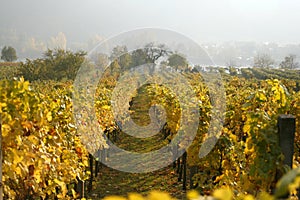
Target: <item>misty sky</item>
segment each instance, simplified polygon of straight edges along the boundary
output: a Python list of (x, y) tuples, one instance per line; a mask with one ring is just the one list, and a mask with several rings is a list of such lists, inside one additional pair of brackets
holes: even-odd
[(0, 21), (1, 29), (14, 29), (18, 32), (36, 37), (45, 38), (55, 35), (59, 32), (65, 33), (69, 41), (85, 41), (94, 34), (98, 34), (105, 37), (109, 37), (117, 34), (121, 32), (143, 27), (148, 27), (165, 28), (177, 31), (184, 34), (201, 43), (210, 42), (237, 41), (247, 41), (289, 43), (300, 43), (300, 0), (0, 0)]

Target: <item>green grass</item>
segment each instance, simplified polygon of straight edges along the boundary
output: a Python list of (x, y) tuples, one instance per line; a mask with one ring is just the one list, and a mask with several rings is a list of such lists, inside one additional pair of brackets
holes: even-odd
[[(125, 196), (129, 193), (136, 192), (142, 194), (146, 194), (152, 190), (157, 190), (164, 191), (169, 193), (173, 196), (179, 199), (184, 199), (185, 193), (182, 189), (182, 183), (178, 182), (177, 179), (176, 169), (174, 169), (170, 166), (164, 168), (157, 171), (152, 172), (148, 173), (129, 173), (118, 171), (102, 165), (98, 176), (93, 184), (93, 190), (88, 196), (91, 198), (102, 198), (106, 196), (113, 195)], [(138, 149), (143, 145), (143, 152), (146, 152), (158, 147), (161, 144), (160, 140), (160, 135), (157, 135), (150, 139), (143, 139), (143, 143), (138, 142), (134, 142), (131, 137), (129, 137), (122, 135), (118, 144), (119, 147), (124, 148), (127, 146), (127, 150), (133, 150)], [(153, 141), (154, 139), (158, 139), (158, 146)]]
[[(182, 183), (177, 181), (178, 180), (176, 170), (172, 166), (168, 166), (160, 170), (148, 173), (129, 173), (118, 171), (102, 165), (99, 174), (93, 184), (93, 191), (88, 196), (89, 198), (96, 199), (102, 198), (110, 195), (127, 196), (128, 193), (136, 192), (142, 194), (146, 194), (153, 190), (158, 190), (167, 192), (178, 199), (184, 199), (185, 193), (182, 189)], [(151, 137), (139, 139), (122, 133), (120, 133), (118, 141), (115, 144), (119, 147), (128, 151), (143, 153), (159, 149), (166, 145), (167, 141), (162, 139), (164, 138), (161, 132)], [(132, 117), (135, 122), (140, 125), (146, 125), (150, 123), (150, 119), (148, 113), (151, 99), (145, 95), (145, 88), (142, 87), (142, 89), (138, 91), (139, 93), (134, 99), (132, 107), (134, 113)]]

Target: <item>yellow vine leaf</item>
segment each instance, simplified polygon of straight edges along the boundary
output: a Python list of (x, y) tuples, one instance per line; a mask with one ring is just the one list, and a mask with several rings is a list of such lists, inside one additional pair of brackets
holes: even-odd
[(259, 91), (259, 93), (257, 94), (260, 101), (267, 101), (267, 99), (264, 93), (262, 92), (264, 91)]
[(52, 180), (60, 186), (61, 186), (65, 183), (55, 178), (56, 179)]
[(73, 198), (77, 198), (78, 195), (77, 194), (75, 190), (73, 189), (71, 189), (72, 194)]
[(37, 137), (33, 135), (29, 135), (31, 136), (28, 136), (28, 139), (32, 144), (37, 145), (39, 144), (39, 141)]
[(110, 197), (106, 197), (102, 200), (126, 200), (126, 198), (117, 196), (108, 196)]
[(263, 192), (258, 195), (258, 199), (263, 200), (274, 200), (275, 198), (266, 192)]
[(214, 182), (216, 183), (223, 179), (224, 175), (223, 173), (222, 175), (218, 176), (217, 177), (215, 181)]
[(2, 136), (4, 137), (8, 136), (9, 132), (11, 131), (11, 127), (7, 124), (3, 124), (2, 127)]
[(228, 188), (220, 188), (222, 189), (218, 189), (213, 192), (213, 195), (216, 199), (221, 200), (231, 200), (233, 199), (233, 195), (232, 191)]
[(255, 200), (255, 198), (251, 195), (247, 195), (243, 197), (243, 200)]
[(14, 169), (16, 174), (21, 176), (22, 174), (20, 167), (18, 167), (18, 166)]
[(173, 200), (173, 198), (168, 194), (163, 192), (157, 191), (153, 191), (148, 195), (148, 199), (151, 200), (163, 200), (161, 199), (166, 200)]
[(36, 171), (35, 171), (34, 177), (35, 177), (37, 183), (41, 183), (42, 182), (41, 173), (40, 175), (40, 170)]
[(251, 126), (249, 124), (245, 124), (243, 128), (243, 132), (246, 133), (250, 133)]
[(194, 200), (199, 198), (199, 193), (197, 191), (193, 190), (189, 191), (187, 194), (187, 198), (190, 200)]
[(17, 150), (16, 149), (12, 149), (12, 152), (14, 156), (13, 164), (16, 165), (21, 162), (22, 162), (23, 158), (23, 156), (19, 155), (18, 154)]
[(52, 113), (50, 112), (48, 112), (46, 116), (47, 119), (50, 123), (52, 120)]
[(0, 103), (0, 110), (2, 110), (2, 108), (7, 107), (7, 103)]
[(143, 196), (139, 194), (135, 193), (130, 193), (128, 196), (128, 200), (144, 200)]
[(109, 110), (110, 108), (110, 106), (108, 105), (103, 105), (102, 108), (106, 110)]

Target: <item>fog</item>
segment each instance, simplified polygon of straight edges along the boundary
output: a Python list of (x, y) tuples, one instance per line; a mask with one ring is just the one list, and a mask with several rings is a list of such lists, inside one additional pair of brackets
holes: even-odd
[(11, 29), (38, 37), (45, 38), (52, 36), (60, 32), (64, 32), (69, 40), (76, 41), (80, 41), (85, 40), (92, 35), (96, 33), (107, 37), (118, 33), (122, 31), (130, 30), (139, 27), (160, 27), (175, 30), (185, 34), (200, 42), (211, 41), (229, 41), (233, 40), (262, 41), (266, 41), (288, 43), (299, 43), (300, 28), (299, 26), (300, 18), (300, 2), (296, 0), (189, 0), (185, 1), (173, 0), (87, 0), (42, 0), (28, 0), (24, 1), (16, 0), (1, 0), (0, 15), (0, 23), (2, 29)]
[[(300, 1), (295, 0), (181, 0), (64, 0), (0, 0), (0, 47), (10, 44), (19, 46), (18, 50), (28, 43), (33, 43), (37, 46), (41, 46), (49, 47), (51, 38), (63, 33), (66, 39), (68, 48), (83, 48), (82, 44), (90, 41), (93, 46), (94, 42), (90, 40), (101, 40), (125, 31), (143, 27), (153, 27), (170, 29), (181, 33), (191, 38), (199, 43), (220, 43), (230, 41), (273, 42), (280, 44), (299, 44), (300, 27), (298, 25), (300, 21)], [(85, 46), (86, 50), (90, 46)]]

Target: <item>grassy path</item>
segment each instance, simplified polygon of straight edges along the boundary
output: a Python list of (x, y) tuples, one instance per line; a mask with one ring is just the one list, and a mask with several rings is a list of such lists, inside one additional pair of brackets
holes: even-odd
[[(116, 195), (125, 196), (129, 193), (133, 192), (137, 192), (143, 194), (147, 194), (149, 191), (154, 190), (166, 191), (178, 199), (183, 199), (185, 193), (182, 189), (182, 184), (179, 182), (178, 184), (176, 170), (171, 166), (166, 167), (157, 171), (149, 173), (128, 173), (115, 170), (102, 165), (101, 167), (99, 176), (96, 179), (93, 184), (93, 190), (88, 196), (93, 199), (97, 199), (102, 198), (109, 195)], [(143, 139), (142, 143), (134, 138), (123, 136), (119, 139), (118, 146), (127, 150), (134, 149), (140, 149), (140, 151), (148, 151), (152, 149), (156, 148), (161, 145), (160, 135), (157, 135), (152, 138)], [(157, 145), (152, 140), (158, 140)], [(141, 150), (141, 146), (143, 147)]]
[[(152, 190), (158, 190), (167, 192), (178, 199), (184, 199), (185, 193), (182, 189), (182, 183), (178, 182), (176, 170), (171, 166), (149, 173), (128, 173), (115, 170), (101, 165), (100, 173), (93, 184), (93, 190), (89, 195), (88, 193), (89, 198), (96, 199), (102, 198), (109, 195), (116, 195), (125, 196), (129, 193), (134, 192), (145, 194)], [(166, 141), (162, 139), (163, 137), (162, 133), (158, 133), (152, 137), (140, 139), (123, 134), (120, 134), (118, 141), (115, 144), (121, 148), (128, 151), (144, 153), (159, 149), (165, 145), (166, 145)], [(150, 120), (148, 112), (149, 111), (151, 98), (147, 97), (145, 88), (138, 91), (138, 95), (134, 98), (131, 108), (134, 112), (132, 117), (136, 123), (142, 126), (147, 124)]]

